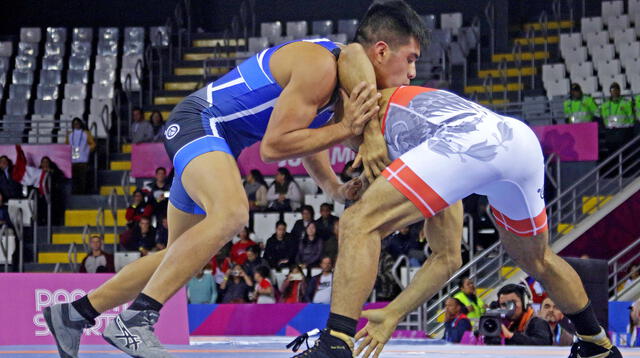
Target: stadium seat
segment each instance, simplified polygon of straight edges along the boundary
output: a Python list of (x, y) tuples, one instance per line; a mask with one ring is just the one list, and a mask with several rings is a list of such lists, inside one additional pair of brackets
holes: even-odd
[(59, 70), (41, 70), (40, 73), (40, 82), (41, 84), (52, 85), (57, 85), (61, 83), (61, 71)]
[(459, 30), (462, 26), (463, 21), (462, 17), (462, 13), (456, 12), (458, 13), (444, 13), (440, 15), (440, 25), (441, 29), (450, 29), (453, 35), (458, 35)]
[(87, 56), (71, 56), (69, 60), (69, 69), (71, 70), (75, 70), (88, 71), (90, 68), (90, 58)]
[(280, 213), (253, 213), (253, 228), (255, 235), (258, 239), (265, 240), (269, 238), (275, 231), (275, 227), (280, 218)]
[(40, 84), (37, 87), (37, 97), (38, 99), (47, 100), (57, 100), (59, 95), (58, 92), (58, 86), (51, 86)]
[(615, 52), (614, 47), (611, 43), (606, 45), (602, 45), (594, 47), (591, 50), (591, 57), (600, 61), (610, 60), (614, 58)]
[(546, 114), (547, 104), (547, 99), (543, 96), (525, 96), (523, 104), (523, 111), (525, 119), (530, 122), (543, 116)]
[(140, 91), (141, 87), (140, 88), (140, 83), (136, 75), (136, 73), (135, 68), (123, 68), (120, 72), (120, 81), (125, 91), (127, 90), (126, 85), (127, 87), (127, 76), (130, 76), (131, 82), (131, 86), (130, 90), (135, 92)]
[(109, 41), (117, 42), (119, 39), (119, 29), (116, 27), (102, 27), (100, 28), (99, 29), (99, 42), (111, 42)]
[(169, 29), (165, 26), (159, 26), (155, 27), (150, 27), (150, 42), (153, 47), (167, 47), (169, 44)]
[(359, 22), (357, 19), (343, 19), (338, 21), (337, 33), (342, 33), (346, 34), (348, 43), (354, 39)]
[(601, 32), (596, 32), (587, 34), (585, 37), (587, 45), (587, 46), (590, 50), (595, 47), (605, 45), (609, 43), (609, 35), (607, 31), (599, 31)]
[(48, 70), (62, 70), (63, 68), (63, 60), (62, 56), (58, 55), (51, 55), (53, 56), (48, 56), (43, 58), (42, 64), (42, 68)]
[(70, 83), (75, 84), (79, 83), (86, 84), (88, 83), (88, 71), (70, 69), (67, 73), (67, 82)]
[(635, 57), (631, 58), (623, 59), (622, 64), (625, 69), (626, 74), (630, 77), (635, 73), (640, 73), (640, 58), (638, 57)]
[(82, 117), (84, 113), (85, 109), (85, 99), (69, 99), (65, 98), (62, 102), (62, 113), (69, 116), (76, 117), (74, 116)]
[(71, 50), (72, 48), (71, 54), (72, 56), (76, 56), (87, 57), (91, 56), (92, 48), (92, 47), (90, 42), (79, 41), (75, 41), (72, 43)]
[(621, 90), (625, 90), (627, 87), (627, 83), (626, 76), (623, 74), (616, 74), (618, 75), (602, 77), (599, 76), (599, 80), (601, 88), (603, 93), (608, 94), (610, 86), (613, 82), (617, 82), (620, 86)]
[(591, 77), (575, 78), (574, 82), (580, 84), (582, 91), (587, 94), (592, 95), (598, 92), (598, 82), (597, 77), (593, 76), (589, 76)]
[(25, 84), (29, 85), (33, 84), (34, 78), (34, 74), (32, 70), (25, 70), (15, 69), (12, 74), (12, 82), (15, 84)]
[(580, 78), (589, 77), (593, 76), (594, 70), (593, 62), (588, 61), (590, 62), (575, 63), (569, 68), (572, 82), (575, 82), (574, 78)]
[(420, 15), (420, 16), (424, 23), (426, 28), (432, 30), (436, 29), (436, 16), (432, 14), (428, 14), (426, 15)]
[(124, 32), (124, 40), (125, 44), (128, 43), (144, 43), (145, 35), (145, 31), (144, 27), (125, 27)]
[(564, 63), (558, 64), (551, 64), (543, 65), (542, 70), (542, 77), (543, 83), (546, 88), (546, 84), (556, 79), (565, 78), (566, 74), (566, 69)]
[(633, 21), (637, 28), (639, 22), (636, 22), (637, 17), (634, 16), (640, 14), (640, 0), (628, 0), (628, 14), (630, 15), (631, 21)]
[(249, 39), (248, 46), (248, 51), (254, 54), (259, 52), (263, 50), (269, 46), (269, 41), (270, 40), (265, 37), (250, 37)]
[(142, 56), (142, 55), (144, 51), (144, 44), (141, 42), (125, 42), (124, 46), (123, 47), (123, 54), (126, 55), (137, 55)]
[(623, 30), (619, 30), (614, 33), (614, 43), (616, 47), (617, 52), (620, 53), (620, 50), (626, 46), (626, 44), (632, 43), (636, 41), (636, 36), (635, 32), (633, 28), (628, 28)]
[(558, 79), (549, 83), (549, 84), (546, 90), (547, 92), (547, 98), (551, 100), (553, 97), (560, 96), (567, 96), (569, 93), (569, 88), (570, 84), (568, 79)]
[(40, 28), (35, 28), (32, 27), (28, 28), (21, 28), (20, 33), (20, 42), (36, 43), (36, 44), (40, 42), (42, 37), (42, 33)]
[(261, 37), (266, 37), (269, 41), (269, 43), (273, 45), (273, 44), (277, 43), (282, 35), (282, 26), (281, 22), (277, 21), (276, 22), (262, 23), (260, 25), (260, 33)]
[(603, 26), (602, 19), (601, 17), (593, 17), (587, 18), (583, 17), (581, 20), (581, 32), (583, 36), (584, 36), (590, 33), (599, 32), (603, 30)]
[(85, 27), (82, 27), (78, 28), (74, 28), (73, 30), (72, 41), (75, 42), (87, 42), (91, 43), (93, 39), (93, 28)]
[(601, 5), (601, 15), (604, 20), (604, 24), (609, 24), (609, 19), (613, 18), (616, 16), (622, 15), (624, 10), (624, 5), (623, 1), (603, 1)]
[(329, 39), (334, 42), (338, 43), (347, 44), (348, 40), (348, 38), (347, 34), (343, 33), (336, 33), (338, 34), (333, 34), (328, 36)]
[(66, 42), (67, 35), (67, 31), (66, 28), (62, 27), (48, 27), (46, 30), (47, 33), (46, 38), (46, 42), (53, 43), (62, 43)]
[(107, 84), (112, 85), (115, 81), (115, 71), (107, 69), (96, 69), (94, 72), (94, 82), (97, 83)]
[(628, 79), (631, 87), (631, 92), (635, 94), (640, 93), (640, 72), (635, 72), (631, 74), (630, 74)]
[(45, 56), (50, 56), (54, 55), (63, 56), (65, 55), (65, 44), (61, 43), (47, 42), (45, 45)]
[(117, 63), (117, 57), (113, 56), (96, 56), (95, 68), (98, 70), (106, 70), (113, 71), (116, 69)]
[(109, 112), (110, 114), (113, 110), (113, 104), (111, 100), (107, 99), (100, 99), (92, 98), (90, 102), (90, 114), (97, 115), (101, 115), (101, 114), (104, 110), (105, 107), (107, 107), (108, 114)]
[(26, 121), (24, 115), (5, 115), (3, 118), (2, 125), (3, 131), (8, 132), (13, 132), (17, 136), (21, 136), (26, 127)]
[(107, 85), (100, 83), (97, 82), (92, 85), (92, 98), (97, 99), (112, 99), (114, 95), (114, 88), (112, 84)]
[(144, 60), (142, 55), (124, 55), (122, 58), (122, 69), (135, 69), (138, 62), (139, 61), (144, 64)]
[(118, 54), (118, 45), (116, 41), (106, 41), (98, 43), (97, 52), (98, 56), (117, 56)]
[(562, 54), (571, 49), (581, 47), (582, 45), (582, 33), (568, 33), (566, 34), (560, 34), (560, 50)]
[(344, 203), (334, 202), (333, 205), (334, 207), (333, 212), (335, 215), (340, 217), (343, 213), (345, 209), (345, 205)]
[(139, 252), (117, 252), (114, 256), (114, 264), (116, 272), (117, 272), (125, 266), (141, 257), (141, 253)]
[(333, 21), (331, 20), (320, 20), (318, 21), (313, 21), (312, 24), (312, 33), (318, 35), (322, 37), (325, 37), (330, 35), (333, 34)]
[(577, 48), (570, 49), (563, 55), (567, 66), (570, 69), (573, 64), (585, 62), (587, 59), (587, 47), (579, 47)]
[(308, 26), (306, 21), (292, 21), (290, 22), (286, 22), (286, 35), (291, 36), (295, 39), (306, 38), (308, 31)]
[(30, 56), (37, 57), (39, 53), (39, 48), (38, 44), (34, 43), (24, 42), (20, 42), (18, 45), (18, 55)]
[(13, 84), (12, 83), (9, 87), (9, 98), (12, 99), (24, 100), (28, 101), (31, 97), (31, 85)]
[(9, 68), (9, 58), (7, 57), (0, 57), (0, 73), (6, 73), (6, 72)]
[(611, 38), (613, 38), (616, 31), (624, 30), (630, 27), (630, 23), (628, 15), (620, 15), (609, 18), (608, 29), (609, 34)]
[(43, 117), (54, 117), (56, 113), (57, 108), (56, 107), (56, 100), (47, 100), (37, 99), (34, 104), (34, 114)]
[(64, 98), (66, 99), (77, 100), (84, 100), (86, 97), (86, 86), (82, 84), (73, 84), (67, 83), (64, 88)]
[(301, 213), (297, 212), (286, 212), (288, 213), (284, 213), (284, 221), (287, 225), (287, 231), (291, 231), (296, 221), (301, 219), (302, 217)]
[(318, 190), (318, 186), (317, 185), (313, 179), (309, 177), (302, 177), (300, 178), (296, 178), (296, 182), (298, 183), (301, 190), (304, 195), (314, 195), (316, 194)]
[(0, 41), (0, 57), (11, 57), (13, 53), (13, 43), (10, 41)]
[(15, 61), (15, 68), (21, 70), (34, 70), (36, 66), (36, 58), (33, 56), (27, 56), (21, 55), (23, 56), (16, 56)]
[(28, 112), (28, 101), (23, 99), (19, 99), (9, 98), (6, 102), (6, 114), (12, 116), (26, 116)]
[(595, 63), (595, 66), (598, 72), (598, 77), (607, 77), (616, 75), (621, 73), (621, 65), (619, 60), (608, 60), (606, 61), (600, 61)]
[(480, 39), (480, 28), (476, 26), (470, 26), (468, 27), (461, 27), (460, 32), (459, 39), (464, 39), (467, 45), (468, 50), (476, 47)]

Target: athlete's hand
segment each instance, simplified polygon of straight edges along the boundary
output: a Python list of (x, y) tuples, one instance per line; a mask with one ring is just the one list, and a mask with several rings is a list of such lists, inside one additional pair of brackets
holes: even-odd
[(378, 101), (381, 95), (376, 90), (375, 86), (367, 84), (366, 82), (362, 82), (352, 90), (350, 95), (344, 89), (340, 89), (340, 91), (344, 107), (344, 115), (341, 123), (354, 135), (360, 135), (363, 131), (366, 123), (377, 115), (379, 110)]
[(333, 199), (343, 202), (346, 200), (354, 201), (359, 199), (364, 191), (364, 186), (362, 180), (359, 178), (355, 178), (343, 184), (337, 189), (337, 198)]
[(378, 134), (367, 137), (365, 135), (365, 139), (359, 148), (358, 155), (354, 163), (354, 167), (359, 167), (361, 162), (363, 169), (363, 174), (370, 185), (391, 162), (388, 156), (387, 146), (383, 136)]
[(354, 353), (354, 357), (358, 356), (367, 348), (362, 358), (368, 358), (373, 352), (372, 358), (377, 358), (381, 353), (385, 344), (386, 344), (395, 330), (399, 321), (399, 320), (395, 318), (384, 309), (375, 309), (373, 310), (363, 311), (361, 317), (368, 319), (367, 325), (356, 334), (355, 338), (356, 342), (363, 338), (365, 339), (357, 345), (358, 346)]

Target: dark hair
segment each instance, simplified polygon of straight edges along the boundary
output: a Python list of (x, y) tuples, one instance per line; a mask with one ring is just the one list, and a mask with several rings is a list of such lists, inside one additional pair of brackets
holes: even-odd
[(150, 120), (152, 123), (153, 121), (154, 116), (156, 113), (158, 114), (160, 118), (160, 122), (163, 123), (164, 123), (164, 119), (161, 112), (156, 110), (155, 110), (151, 113)]
[(468, 311), (465, 305), (458, 299), (454, 297), (450, 297), (449, 299), (453, 300), (460, 308), (461, 313), (466, 314), (468, 313)]
[(266, 187), (268, 187), (263, 175), (258, 169), (252, 169), (250, 172), (251, 176), (253, 177), (255, 181), (262, 185)]
[(78, 122), (80, 123), (80, 129), (85, 130), (87, 129), (84, 122), (81, 118), (77, 117), (74, 117), (72, 120), (72, 128), (75, 123)]
[(275, 226), (276, 228), (281, 225), (284, 225), (286, 229), (287, 225), (287, 223), (285, 221), (281, 220), (280, 220), (278, 221), (277, 221)]
[(268, 267), (264, 266), (259, 266), (255, 268), (254, 272), (258, 273), (264, 278), (268, 278), (270, 275), (270, 271)]
[(158, 167), (155, 171), (156, 175), (158, 172), (158, 171), (163, 170), (165, 173), (166, 175), (167, 170), (166, 172), (166, 168), (162, 167)]
[(285, 177), (285, 181), (288, 182), (293, 182), (294, 179), (287, 167), (281, 167), (277, 169), (278, 173), (283, 175)]
[(329, 203), (323, 203), (322, 205), (321, 203), (320, 209), (324, 208), (328, 208), (331, 211), (333, 211), (333, 205)]
[(133, 108), (132, 111), (132, 112), (137, 111), (143, 112), (142, 108), (138, 106), (137, 106)]
[(2, 155), (1, 157), (0, 155), (0, 160), (4, 158), (5, 159), (6, 159), (8, 164), (7, 169), (9, 174), (11, 174), (13, 169), (13, 163), (11, 159), (7, 156), (6, 155)]
[(253, 245), (249, 247), (248, 246), (247, 251), (251, 251), (253, 253), (257, 256), (259, 257), (260, 255), (261, 250), (259, 246), (260, 245)]
[(617, 82), (613, 82), (610, 86), (610, 90), (614, 88), (617, 88), (619, 90), (621, 89), (619, 84)]
[(525, 287), (521, 285), (517, 284), (507, 284), (501, 288), (498, 292), (497, 296), (499, 300), (501, 295), (506, 295), (514, 293), (517, 294), (521, 301), (523, 307), (523, 311), (527, 309), (525, 302), (529, 301), (524, 298), (529, 295)]
[(414, 38), (421, 46), (425, 47), (428, 45), (429, 33), (424, 23), (418, 14), (403, 0), (389, 0), (385, 1), (375, 1), (369, 8), (360, 22), (355, 35), (354, 42), (358, 42), (364, 46), (373, 44), (378, 41), (384, 41), (392, 47), (407, 44), (410, 38)]
[(315, 215), (315, 211), (313, 207), (309, 205), (303, 205), (301, 209), (301, 213), (305, 211), (305, 210), (310, 212), (312, 216), (312, 220)]
[[(293, 289), (293, 285), (290, 281), (289, 283), (285, 289), (282, 293), (282, 298), (287, 298), (291, 296)], [(291, 264), (289, 268), (289, 273), (292, 273), (294, 269), (298, 269), (303, 276), (304, 276), (304, 272), (299, 264)]]
[(311, 242), (307, 233), (307, 230), (309, 226), (314, 225), (314, 226), (316, 229), (316, 234), (314, 237), (314, 241), (319, 239), (317, 231), (317, 226), (315, 222), (316, 221), (311, 221), (305, 228), (303, 236), (303, 242), (304, 244), (308, 244)]

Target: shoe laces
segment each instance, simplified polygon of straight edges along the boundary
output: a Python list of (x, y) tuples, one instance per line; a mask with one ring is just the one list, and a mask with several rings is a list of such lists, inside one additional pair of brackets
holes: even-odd
[(157, 322), (159, 318), (159, 314), (158, 312), (149, 310), (150, 311), (144, 311), (142, 315), (142, 319), (141, 323), (147, 326), (153, 332), (155, 331), (154, 326)]
[(299, 355), (294, 357), (303, 356), (307, 354), (305, 353), (311, 351), (319, 346), (320, 339), (316, 340), (316, 342), (313, 348), (309, 348), (308, 339), (313, 336), (319, 335), (321, 330), (315, 329), (301, 335), (296, 338), (285, 347), (288, 349), (292, 349), (293, 353), (297, 352), (301, 345), (305, 343), (307, 347), (307, 351), (305, 351), (304, 355)]

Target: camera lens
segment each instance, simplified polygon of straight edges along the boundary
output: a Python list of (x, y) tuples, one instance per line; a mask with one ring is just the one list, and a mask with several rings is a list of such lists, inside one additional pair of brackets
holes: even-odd
[(488, 319), (483, 322), (483, 327), (486, 332), (495, 332), (498, 328), (498, 324), (496, 320), (492, 319)]

